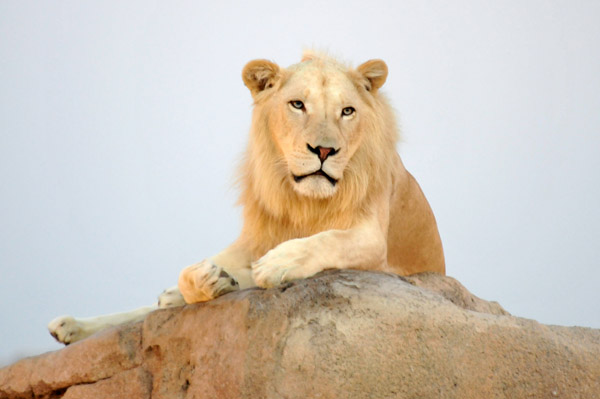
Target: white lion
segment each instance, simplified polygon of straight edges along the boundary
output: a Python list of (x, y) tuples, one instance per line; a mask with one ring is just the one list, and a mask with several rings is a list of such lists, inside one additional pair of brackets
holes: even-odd
[(395, 149), (398, 137), (397, 126), (392, 109), (379, 91), (387, 77), (387, 66), (382, 60), (370, 60), (354, 70), (324, 55), (306, 54), (300, 63), (284, 69), (266, 60), (251, 61), (244, 68), (242, 76), (255, 101), (249, 143), (240, 171), (241, 195), (244, 223), (240, 237), (229, 247), (217, 255), (184, 269), (180, 274), (178, 286), (167, 290), (160, 296), (157, 304), (129, 312), (86, 319), (76, 319), (65, 315), (49, 323), (49, 330), (58, 341), (68, 344), (109, 326), (142, 319), (149, 312), (157, 308), (207, 301), (232, 291), (254, 286), (272, 287), (287, 281), (309, 277), (325, 269), (344, 268), (385, 271), (406, 275), (427, 271), (445, 273), (444, 257), (441, 242), (433, 214), (415, 179), (406, 171)]

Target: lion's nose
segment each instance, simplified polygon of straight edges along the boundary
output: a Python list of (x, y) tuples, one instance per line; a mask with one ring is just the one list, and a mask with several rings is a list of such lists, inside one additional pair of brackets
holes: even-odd
[(322, 146), (313, 147), (309, 144), (307, 144), (307, 148), (313, 153), (314, 153), (319, 156), (319, 159), (323, 162), (330, 156), (332, 156), (336, 154), (338, 150), (333, 149), (335, 148), (329, 147), (320, 147)]

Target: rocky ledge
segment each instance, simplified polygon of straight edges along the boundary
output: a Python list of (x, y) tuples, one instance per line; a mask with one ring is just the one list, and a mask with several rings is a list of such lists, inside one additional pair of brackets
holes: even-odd
[(327, 272), (271, 290), (251, 289), (229, 294), (211, 302), (152, 312), (143, 322), (111, 329), (57, 351), (22, 360), (0, 371), (0, 398), (154, 398), (353, 398), (600, 398), (600, 330), (575, 327), (546, 326), (534, 321), (511, 316), (495, 303), (484, 301), (472, 295), (454, 279), (433, 274), (425, 274), (404, 278), (389, 274), (345, 270)]

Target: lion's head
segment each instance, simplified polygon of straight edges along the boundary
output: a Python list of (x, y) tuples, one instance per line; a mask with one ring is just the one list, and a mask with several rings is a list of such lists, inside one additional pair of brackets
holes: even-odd
[(366, 209), (365, 202), (389, 183), (390, 175), (389, 171), (396, 155), (397, 128), (391, 108), (378, 91), (387, 78), (387, 66), (382, 60), (371, 60), (354, 69), (325, 56), (309, 54), (299, 63), (285, 69), (267, 60), (250, 61), (244, 68), (242, 76), (254, 99), (254, 109), (250, 140), (240, 178), (242, 189), (241, 203), (245, 206), (246, 220), (265, 229), (264, 215), (285, 220), (296, 227), (298, 236), (326, 228), (346, 228)]
[(247, 64), (243, 72), (244, 83), (251, 91), (256, 103), (269, 117), (262, 122), (269, 131), (284, 162), (278, 162), (286, 176), (289, 184), (297, 193), (303, 196), (318, 198), (332, 197), (337, 191), (341, 184), (350, 161), (362, 143), (364, 134), (369, 131), (373, 112), (373, 95), (385, 82), (387, 75), (387, 66), (382, 60), (372, 60), (352, 70), (329, 58), (307, 55), (302, 62), (284, 70), (268, 60), (256, 60)]

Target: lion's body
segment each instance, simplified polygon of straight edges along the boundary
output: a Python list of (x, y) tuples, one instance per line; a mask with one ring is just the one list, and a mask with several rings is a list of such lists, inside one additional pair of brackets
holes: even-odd
[(433, 213), (420, 188), (413, 176), (402, 167), (398, 172), (395, 192), (390, 201), (390, 223), (387, 238), (387, 258), (391, 271), (401, 275), (408, 275), (427, 271), (431, 271), (445, 274), (445, 264), (441, 241)]
[[(396, 151), (398, 131), (394, 114), (386, 99), (378, 91), (388, 77), (384, 61), (372, 60), (353, 70), (328, 57), (308, 55), (302, 62), (285, 69), (265, 60), (251, 61), (244, 69), (242, 76), (254, 99), (254, 110), (248, 146), (238, 176), (244, 220), (241, 236), (225, 251), (181, 271), (178, 288), (170, 289), (160, 297), (158, 306), (173, 306), (183, 303), (182, 296), (189, 303), (209, 300), (231, 291), (252, 286), (271, 287), (290, 280), (308, 277), (327, 268), (351, 268), (386, 271), (404, 275), (427, 271), (445, 273), (444, 256), (436, 222), (428, 203), (414, 178), (407, 172)], [(72, 342), (115, 320), (140, 317), (149, 309), (101, 318), (94, 323), (62, 317), (51, 322), (50, 330), (61, 342)]]
[[(290, 182), (284, 178), (278, 179), (275, 184), (264, 181), (254, 181), (269, 174), (262, 159), (257, 161), (250, 148), (241, 169), (241, 185), (243, 189), (240, 201), (244, 208), (244, 228), (238, 243), (249, 248), (253, 262), (281, 243), (292, 239), (307, 237), (329, 230), (347, 230), (355, 226), (374, 212), (380, 213), (381, 225), (387, 244), (387, 266), (377, 264), (353, 266), (359, 268), (388, 270), (401, 275), (406, 275), (427, 271), (445, 273), (443, 250), (435, 219), (427, 201), (415, 179), (404, 167), (395, 149), (396, 137), (395, 121), (391, 120), (388, 140), (380, 148), (386, 155), (377, 154), (372, 161), (379, 162), (377, 173), (387, 178), (379, 180), (375, 178), (368, 162), (358, 167), (361, 175), (355, 177), (359, 184), (365, 184), (361, 189), (350, 188), (348, 193), (338, 191), (337, 198), (329, 199), (309, 198), (298, 195), (290, 186)], [(268, 148), (272, 143), (256, 143), (269, 137), (264, 134), (258, 134), (253, 131), (251, 137), (253, 147)], [(393, 118), (388, 105), (383, 103), (389, 113), (388, 117)], [(261, 187), (261, 193), (256, 192), (256, 185)], [(389, 210), (384, 209), (389, 200)], [(258, 169), (254, 174), (248, 172)]]
[[(381, 215), (382, 219), (388, 218), (389, 224), (386, 234), (387, 265), (374, 264), (368, 265), (354, 265), (355, 268), (391, 271), (400, 275), (408, 275), (428, 271), (432, 271), (445, 274), (445, 265), (441, 241), (434, 216), (417, 182), (398, 159), (396, 170), (391, 171), (393, 178), (390, 182), (389, 210), (387, 215)], [(281, 243), (296, 238), (307, 237), (328, 230), (346, 230), (360, 222), (361, 217), (372, 203), (367, 205), (366, 209), (358, 207), (345, 210), (337, 210), (335, 206), (320, 205), (318, 200), (311, 204), (295, 204), (290, 201), (289, 209), (302, 216), (305, 223), (297, 224), (286, 217), (265, 217), (258, 202), (245, 207), (245, 229), (240, 241), (252, 249), (251, 259), (258, 259), (267, 252)], [(316, 212), (320, 208), (322, 213)]]
[(445, 272), (443, 249), (433, 214), (417, 183), (404, 167), (396, 151), (398, 131), (394, 114), (386, 99), (377, 91), (387, 77), (387, 68), (381, 60), (370, 61), (353, 70), (328, 57), (309, 55), (300, 63), (284, 69), (266, 60), (251, 61), (241, 74), (254, 99), (254, 108), (248, 148), (240, 169), (239, 181), (241, 189), (240, 203), (243, 207), (244, 224), (240, 238), (229, 248), (214, 257), (185, 269), (180, 276), (179, 287), (188, 302), (208, 300), (216, 294), (202, 291), (208, 271), (217, 266), (213, 274), (225, 272), (243, 287), (255, 285), (270, 287), (285, 281), (307, 277), (327, 268), (351, 268), (388, 271), (403, 275), (426, 271)]

